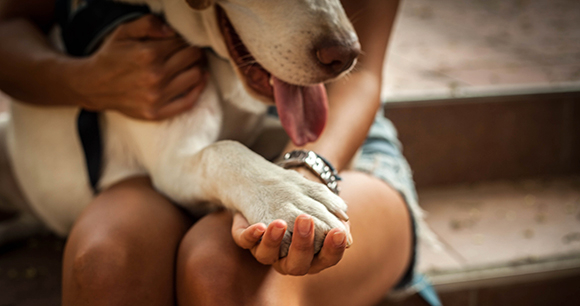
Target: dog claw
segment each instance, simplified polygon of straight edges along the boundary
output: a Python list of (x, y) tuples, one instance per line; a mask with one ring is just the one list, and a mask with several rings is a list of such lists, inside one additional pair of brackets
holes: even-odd
[(349, 218), (347, 214), (343, 211), (339, 209), (335, 211), (334, 210), (333, 214), (342, 221), (346, 222), (349, 221)]
[(347, 238), (346, 248), (352, 247), (351, 246), (353, 243), (353, 238), (351, 233), (348, 233)]

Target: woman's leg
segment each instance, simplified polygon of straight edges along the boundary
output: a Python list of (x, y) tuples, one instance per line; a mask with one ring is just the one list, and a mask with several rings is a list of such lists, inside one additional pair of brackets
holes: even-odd
[(165, 306), (174, 305), (174, 277), (175, 257), (180, 241), (190, 225), (188, 218), (171, 203), (152, 188), (148, 178), (133, 178), (122, 182), (101, 193), (85, 210), (75, 224), (67, 241), (63, 262), (63, 305), (161, 305)]
[(230, 234), (232, 218), (228, 212), (221, 212), (207, 216), (194, 225), (184, 238), (178, 254), (177, 269), (177, 293), (178, 305), (371, 305), (381, 299), (397, 282), (403, 275), (409, 265), (412, 253), (412, 227), (408, 210), (405, 203), (399, 194), (382, 181), (368, 175), (357, 172), (342, 172), (341, 196), (349, 205), (349, 214), (354, 243), (346, 252), (339, 264), (318, 274), (297, 277), (280, 275), (268, 266), (260, 265), (249, 252), (238, 247), (233, 241)]

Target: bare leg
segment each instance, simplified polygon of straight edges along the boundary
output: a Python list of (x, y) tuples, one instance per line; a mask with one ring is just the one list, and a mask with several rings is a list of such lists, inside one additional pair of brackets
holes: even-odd
[(194, 225), (184, 238), (178, 254), (177, 269), (177, 292), (179, 306), (195, 305), (371, 305), (381, 299), (396, 283), (402, 276), (409, 264), (412, 250), (412, 235), (410, 217), (404, 202), (398, 193), (381, 181), (365, 174), (354, 172), (344, 172), (341, 197), (348, 203), (354, 245), (346, 251), (343, 259), (335, 266), (314, 275), (298, 277), (280, 275), (271, 268), (258, 263), (248, 251), (240, 249), (232, 240), (230, 230), (232, 219), (229, 213), (223, 212), (207, 216)]
[(66, 245), (63, 263), (63, 305), (174, 305), (174, 277), (175, 255), (180, 241), (189, 226), (190, 222), (180, 210), (154, 190), (146, 178), (133, 178), (120, 183), (101, 193), (85, 210), (74, 226)]

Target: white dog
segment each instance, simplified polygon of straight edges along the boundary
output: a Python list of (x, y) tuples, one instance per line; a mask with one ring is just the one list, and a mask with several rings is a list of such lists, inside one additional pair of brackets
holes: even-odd
[[(276, 166), (248, 148), (263, 128), (267, 104), (275, 101), (284, 128), (292, 140), (299, 145), (315, 140), (321, 132), (326, 119), (327, 105), (323, 82), (339, 77), (352, 67), (359, 50), (357, 37), (338, 0), (122, 0), (134, 4), (147, 4), (153, 12), (164, 14), (168, 23), (193, 45), (214, 49), (208, 55), (211, 79), (194, 109), (162, 123), (135, 120), (114, 112), (104, 112), (101, 117), (104, 152), (104, 168), (98, 187), (105, 188), (127, 177), (138, 175), (149, 175), (156, 189), (191, 212), (201, 214), (222, 207), (241, 212), (251, 224), (261, 222), (268, 224), (276, 219), (284, 219), (289, 225), (281, 251), (284, 255), (290, 242), (294, 219), (303, 212), (314, 217), (315, 223), (315, 248), (319, 249), (327, 232), (333, 228), (346, 228), (336, 215), (347, 210), (346, 204), (324, 185), (307, 180), (296, 172)], [(75, 122), (79, 109), (74, 107), (45, 108), (13, 101), (11, 105), (11, 116), (4, 118), (8, 151), (15, 177), (27, 203), (42, 222), (58, 234), (66, 235), (77, 217), (94, 196), (89, 184), (81, 145), (76, 132)], [(13, 198), (5, 197), (5, 202), (18, 201)]]

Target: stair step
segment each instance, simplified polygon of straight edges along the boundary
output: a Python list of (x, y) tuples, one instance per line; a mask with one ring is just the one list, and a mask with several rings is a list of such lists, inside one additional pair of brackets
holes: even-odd
[(439, 237), (443, 245), (443, 250), (437, 251), (424, 245), (420, 245), (419, 270), (427, 274), (439, 290), (443, 292), (476, 287), (509, 284), (572, 275), (580, 275), (580, 176), (562, 178), (512, 181), (485, 182), (467, 185), (422, 190), (419, 194), (422, 207), (428, 212), (427, 222)]

